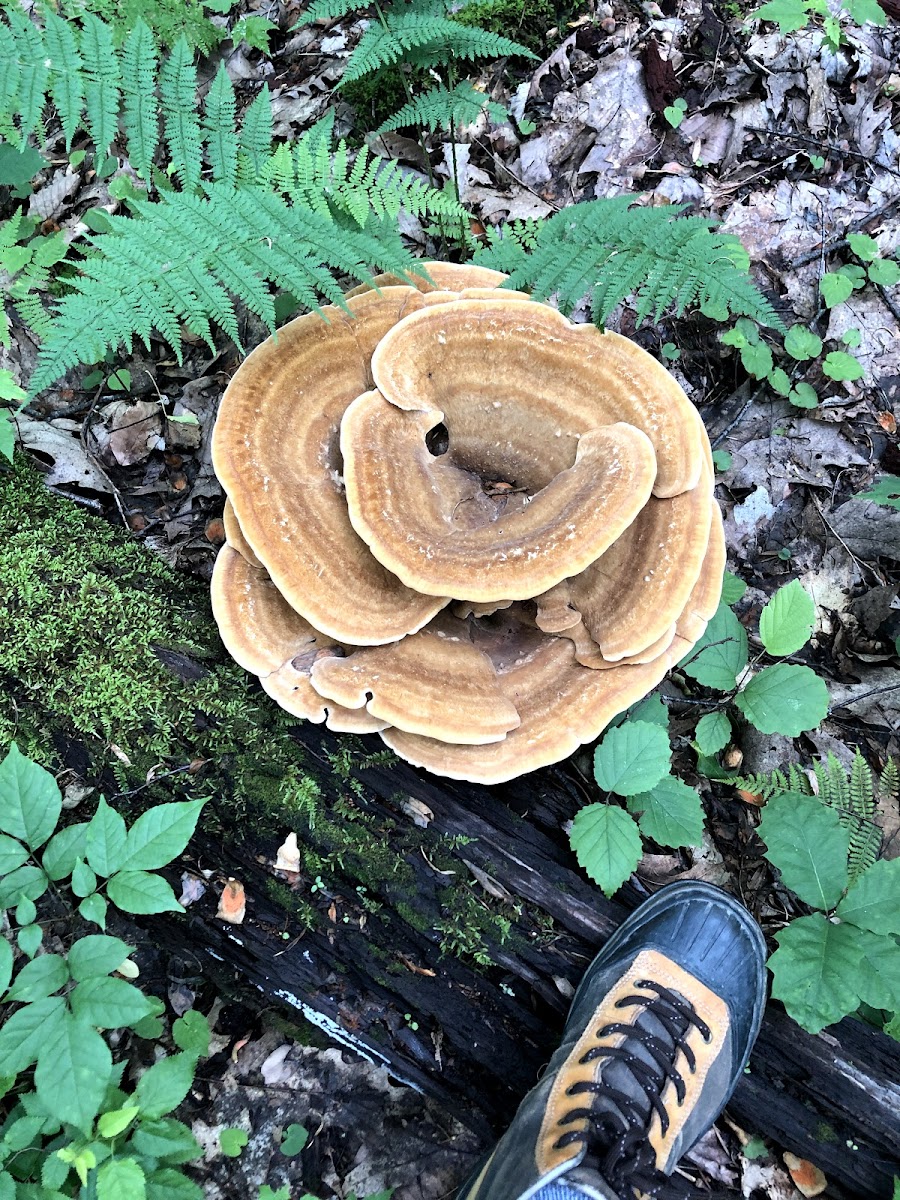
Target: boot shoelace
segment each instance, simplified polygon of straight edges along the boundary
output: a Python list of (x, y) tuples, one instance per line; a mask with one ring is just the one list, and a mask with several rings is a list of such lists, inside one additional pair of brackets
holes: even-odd
[[(594, 1046), (581, 1057), (581, 1064), (601, 1058), (624, 1061), (642, 1089), (650, 1108), (643, 1108), (634, 1097), (604, 1082), (584, 1081), (568, 1089), (567, 1095), (590, 1093), (608, 1096), (622, 1113), (598, 1112), (590, 1107), (573, 1108), (558, 1122), (562, 1126), (577, 1120), (587, 1120), (587, 1128), (563, 1132), (555, 1144), (559, 1148), (577, 1141), (583, 1142), (606, 1182), (620, 1195), (631, 1195), (633, 1187), (653, 1197), (667, 1180), (655, 1166), (655, 1153), (646, 1137), (654, 1111), (659, 1117), (663, 1136), (671, 1123), (661, 1096), (668, 1080), (674, 1084), (677, 1104), (682, 1105), (686, 1092), (684, 1077), (675, 1064), (682, 1053), (692, 1074), (697, 1060), (686, 1039), (693, 1026), (709, 1044), (712, 1032), (687, 1001), (666, 986), (641, 979), (633, 985), (646, 993), (627, 995), (615, 1003), (617, 1008), (639, 1006), (658, 1020), (666, 1034), (665, 1039), (633, 1024), (614, 1023), (601, 1027), (595, 1036), (599, 1039), (620, 1033), (625, 1039), (619, 1046)], [(634, 1053), (635, 1040), (650, 1055), (652, 1065)]]

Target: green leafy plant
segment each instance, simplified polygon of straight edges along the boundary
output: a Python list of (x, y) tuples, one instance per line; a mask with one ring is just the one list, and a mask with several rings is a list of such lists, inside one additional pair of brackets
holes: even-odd
[(860, 500), (867, 500), (896, 509), (900, 511), (900, 477), (892, 475), (884, 475), (870, 491), (858, 493), (855, 499)]
[(671, 106), (666, 106), (663, 110), (663, 116), (668, 123), (673, 129), (677, 129), (682, 122), (687, 108), (687, 102), (684, 98), (678, 97)]
[(0, 1130), (0, 1195), (96, 1196), (98, 1200), (161, 1200), (165, 1197), (198, 1200), (202, 1192), (177, 1169), (203, 1152), (187, 1127), (168, 1116), (188, 1094), (198, 1059), (209, 1052), (209, 1026), (201, 1014), (191, 1011), (172, 1025), (176, 1053), (160, 1059), (141, 1075), (133, 1092), (121, 1087), (125, 1061), (115, 1063), (103, 1031), (129, 1028), (142, 1038), (159, 1036), (163, 1004), (128, 981), (131, 947), (117, 937), (90, 932), (70, 939), (65, 953), (42, 952), (43, 928), (38, 904), (49, 890), (67, 907), (72, 919), (104, 926), (109, 901), (126, 912), (149, 913), (181, 909), (168, 883), (155, 872), (183, 850), (194, 828), (202, 803), (163, 804), (147, 811), (128, 829), (122, 817), (101, 800), (91, 820), (58, 828), (63, 799), (52, 776), (13, 747), (0, 765), (0, 905), (12, 917), (19, 954), (18, 961), (9, 940), (0, 937), (0, 1057), (5, 1114)]
[(560, 308), (568, 314), (588, 295), (594, 320), (602, 324), (618, 304), (634, 293), (638, 319), (657, 318), (670, 307), (679, 315), (692, 305), (716, 320), (726, 320), (729, 314), (744, 314), (779, 330), (781, 320), (750, 279), (748, 254), (735, 236), (714, 232), (714, 222), (698, 217), (679, 217), (684, 206), (634, 207), (634, 195), (577, 203), (542, 221), (517, 222), (488, 231), (488, 245), (475, 252), (474, 262), (509, 273), (508, 288), (529, 290), (538, 301), (556, 295)]
[[(375, 16), (350, 56), (338, 87), (343, 88), (365, 78), (377, 79), (399, 70), (408, 103), (381, 125), (379, 132), (408, 126), (453, 129), (476, 118), (487, 109), (498, 119), (506, 119), (506, 110), (490, 101), (488, 96), (454, 77), (456, 66), (460, 61), (516, 55), (534, 59), (535, 55), (525, 46), (480, 25), (461, 20), (469, 3), (450, 0), (396, 0), (390, 4), (375, 4)], [(335, 19), (369, 6), (354, 0), (314, 0), (297, 24), (307, 24), (320, 19)], [(415, 96), (410, 83), (411, 69), (420, 78), (438, 79), (437, 83)], [(481, 2), (479, 16), (483, 20), (495, 6)]]
[(20, 317), (39, 338), (47, 333), (50, 321), (38, 292), (47, 287), (52, 267), (61, 262), (66, 256), (67, 249), (62, 233), (49, 236), (34, 236), (38, 221), (21, 213), (0, 224), (0, 264), (4, 305), (0, 318), (0, 345), (10, 346), (10, 333), (7, 305), (13, 306)]
[(829, 7), (825, 0), (770, 0), (749, 15), (751, 19), (761, 19), (777, 23), (781, 33), (788, 33), (805, 28), (815, 21), (820, 20), (825, 40), (832, 52), (836, 52), (845, 40), (843, 26), (851, 22), (861, 26), (866, 22), (881, 26), (886, 25), (886, 14), (876, 0), (846, 0), (836, 9)]
[(703, 813), (698, 792), (670, 774), (670, 751), (667, 712), (658, 697), (652, 697), (636, 706), (618, 726), (608, 731), (594, 753), (594, 777), (601, 788), (624, 799), (625, 809), (607, 801), (584, 806), (575, 816), (570, 833), (570, 843), (582, 868), (611, 897), (637, 866), (642, 853), (641, 833), (663, 846), (698, 845), (702, 837)]
[(805, 781), (804, 791), (777, 789), (765, 804), (758, 832), (766, 845), (766, 857), (780, 871), (782, 882), (815, 912), (792, 921), (776, 937), (778, 948), (768, 962), (773, 974), (773, 995), (781, 999), (790, 1015), (812, 1033), (865, 1005), (884, 1013), (888, 1028), (900, 1010), (900, 907), (896, 902), (900, 884), (900, 861), (877, 858), (883, 836), (874, 821), (877, 793), (896, 798), (898, 777), (896, 762), (888, 762), (876, 789), (869, 767), (857, 752), (849, 775), (833, 757), (815, 767), (816, 795), (810, 795), (810, 779), (797, 772), (788, 782)]

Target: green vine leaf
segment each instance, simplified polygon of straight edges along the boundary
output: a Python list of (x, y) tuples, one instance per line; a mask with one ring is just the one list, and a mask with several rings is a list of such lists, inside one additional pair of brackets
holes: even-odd
[(639, 815), (638, 821), (641, 832), (662, 846), (676, 847), (701, 845), (703, 828), (703, 810), (699, 795), (696, 790), (673, 776), (667, 775), (649, 791), (630, 797), (627, 801), (629, 811)]
[(718, 711), (704, 715), (698, 723), (695, 730), (695, 739), (698, 749), (703, 756), (713, 756), (726, 747), (732, 738), (732, 728), (729, 720), (725, 713)]
[(748, 658), (747, 634), (727, 603), (720, 603), (703, 636), (693, 649), (679, 665), (684, 672), (705, 686), (726, 692), (735, 686), (737, 676), (747, 664)]
[(53, 776), (37, 764), (22, 755), (16, 744), (12, 743), (8, 754), (0, 765), (0, 830), (23, 842), (32, 850), (36, 850), (48, 840), (57, 824), (61, 810), (62, 798)]

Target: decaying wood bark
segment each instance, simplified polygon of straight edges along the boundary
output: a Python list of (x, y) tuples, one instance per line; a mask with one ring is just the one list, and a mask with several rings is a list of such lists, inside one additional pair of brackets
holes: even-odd
[[(236, 844), (205, 846), (204, 863), (243, 880), (248, 896), (248, 917), (241, 927), (216, 921), (210, 895), (191, 909), (189, 919), (164, 922), (161, 935), (169, 946), (189, 947), (214, 973), (231, 972), (271, 1002), (290, 1007), (363, 1054), (388, 1064), (397, 1077), (435, 1096), (466, 1124), (487, 1136), (503, 1128), (554, 1048), (574, 981), (627, 912), (577, 875), (560, 827), (586, 800), (575, 772), (563, 765), (493, 788), (436, 779), (401, 764), (360, 770), (354, 802), (392, 827), (409, 821), (402, 808), (412, 798), (428, 823), (417, 851), (405, 854), (416, 880), (401, 909), (389, 883), (382, 888), (378, 912), (360, 909), (357, 879), (328, 888), (323, 921), (301, 935), (268, 891), (275, 848), (287, 830), (244, 830)], [(844, 1194), (862, 1197), (890, 1196), (893, 1176), (900, 1173), (900, 1044), (849, 1018), (820, 1036), (807, 1035), (771, 1003), (753, 1059), (729, 1109), (734, 1121), (817, 1163)], [(510, 937), (484, 937), (492, 965), (481, 969), (441, 952), (443, 899), (451, 878), (515, 917)], [(327, 758), (340, 744), (334, 736), (308, 724), (298, 732), (308, 752), (309, 769), (328, 800), (342, 790)], [(620, 894), (631, 907), (642, 897), (629, 885)], [(308, 900), (311, 882), (303, 878), (294, 885)]]

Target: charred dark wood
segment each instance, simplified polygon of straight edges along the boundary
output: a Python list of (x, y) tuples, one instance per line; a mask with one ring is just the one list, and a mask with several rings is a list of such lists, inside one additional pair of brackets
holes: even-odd
[[(389, 879), (379, 888), (377, 912), (360, 905), (357, 878), (349, 871), (316, 899), (322, 920), (302, 931), (270, 893), (274, 852), (284, 828), (200, 847), (204, 861), (243, 881), (248, 895), (248, 919), (238, 928), (216, 920), (211, 896), (191, 908), (189, 919), (165, 921), (157, 932), (171, 949), (190, 949), (212, 973), (229, 974), (270, 1002), (292, 1008), (353, 1048), (388, 1066), (397, 1077), (435, 1097), (486, 1140), (506, 1126), (524, 1092), (534, 1083), (557, 1042), (572, 989), (587, 963), (642, 895), (631, 884), (620, 892), (623, 904), (609, 902), (575, 870), (560, 825), (589, 799), (571, 763), (492, 788), (444, 780), (395, 764), (361, 769), (352, 801), (390, 829), (409, 822), (401, 807), (410, 797), (431, 814), (416, 851), (403, 853), (414, 879), (401, 904)], [(842, 1194), (861, 1197), (891, 1196), (893, 1176), (900, 1172), (900, 1044), (849, 1018), (819, 1036), (807, 1035), (772, 1003), (751, 1064), (729, 1108), (737, 1123), (818, 1164)], [(512, 923), (509, 937), (484, 934), (490, 965), (480, 966), (440, 950), (446, 934), (445, 902), (450, 884), (503, 909)], [(299, 732), (326, 803), (344, 792), (328, 758), (340, 748), (338, 738), (308, 725)], [(452, 869), (436, 867), (433, 857), (450, 853)], [(310, 897), (310, 879), (297, 881), (298, 894)]]

